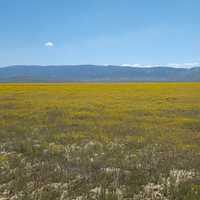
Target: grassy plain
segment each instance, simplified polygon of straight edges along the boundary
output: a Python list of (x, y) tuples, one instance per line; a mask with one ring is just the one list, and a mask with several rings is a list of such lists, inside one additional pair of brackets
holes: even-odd
[(200, 83), (140, 83), (86, 84), (0, 84), (0, 199), (41, 200), (82, 200), (87, 199), (112, 200), (116, 199), (139, 200), (199, 200), (200, 190)]

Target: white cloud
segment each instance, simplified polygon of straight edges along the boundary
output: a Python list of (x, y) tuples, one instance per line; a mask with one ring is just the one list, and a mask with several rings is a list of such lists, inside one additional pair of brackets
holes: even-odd
[(53, 47), (54, 45), (54, 43), (49, 41), (50, 42), (46, 42), (45, 45), (47, 47)]
[(177, 63), (169, 63), (168, 65), (169, 67), (182, 68), (190, 68), (195, 67), (200, 65), (200, 63), (196, 62), (192, 63), (181, 63), (183, 64)]
[(190, 68), (200, 66), (200, 63), (196, 62), (192, 63), (176, 63), (160, 64), (149, 65), (139, 64), (123, 64), (120, 66), (129, 67), (166, 67), (181, 68)]
[(129, 67), (150, 67), (161, 66), (159, 65), (149, 65), (135, 64), (123, 64), (120, 66)]

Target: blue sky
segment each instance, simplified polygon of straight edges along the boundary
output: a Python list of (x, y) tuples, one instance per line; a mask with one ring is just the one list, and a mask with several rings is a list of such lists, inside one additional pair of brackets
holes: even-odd
[(137, 63), (142, 65), (176, 63), (192, 63), (200, 62), (200, 0), (0, 0), (0, 66), (19, 64), (39, 64), (43, 65), (50, 64), (135, 64)]

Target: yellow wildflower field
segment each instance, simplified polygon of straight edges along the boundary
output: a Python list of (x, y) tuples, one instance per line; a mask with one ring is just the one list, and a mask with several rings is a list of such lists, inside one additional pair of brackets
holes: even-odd
[(162, 199), (198, 199), (200, 194), (199, 178), (200, 166), (200, 83), (83, 83), (65, 83), (61, 84), (0, 84), (0, 197), (4, 198), (29, 199), (47, 200), (82, 199), (147, 199), (158, 193)]

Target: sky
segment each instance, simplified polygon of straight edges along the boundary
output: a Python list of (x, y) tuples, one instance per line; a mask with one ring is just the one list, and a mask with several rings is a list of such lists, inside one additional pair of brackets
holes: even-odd
[(177, 66), (184, 65), (189, 66), (200, 62), (200, 0), (0, 0), (0, 66), (24, 64), (33, 65), (84, 64), (104, 64), (123, 65), (144, 66), (166, 64)]

